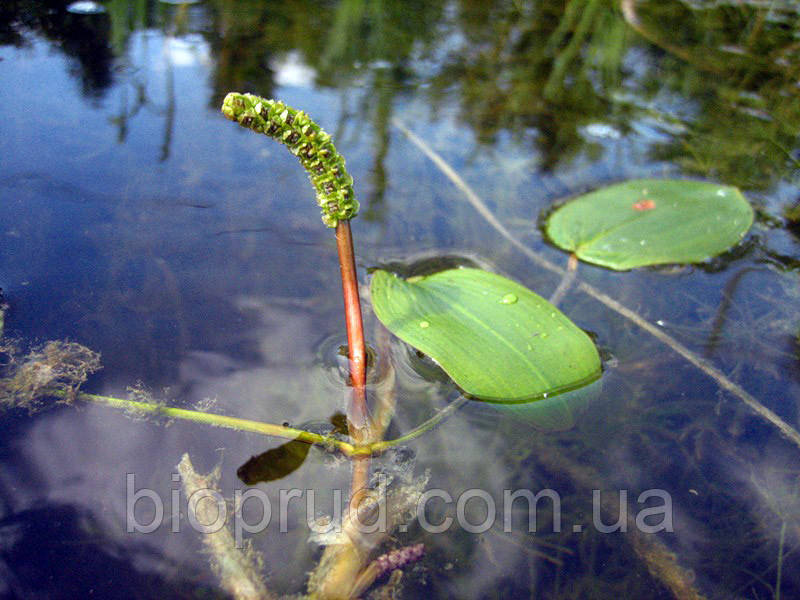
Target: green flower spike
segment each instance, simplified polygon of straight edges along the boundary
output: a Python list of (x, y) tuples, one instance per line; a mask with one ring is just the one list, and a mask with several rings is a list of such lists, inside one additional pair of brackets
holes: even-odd
[(265, 134), (286, 145), (305, 168), (316, 191), (317, 202), (321, 208), (323, 224), (331, 228), (336, 227), (339, 221), (350, 219), (356, 216), (359, 206), (353, 191), (353, 179), (346, 171), (344, 158), (339, 154), (331, 141), (330, 136), (315, 123), (302, 111), (296, 110), (279, 101), (262, 98), (254, 95), (231, 92), (225, 97), (221, 110), (226, 117), (256, 132)]

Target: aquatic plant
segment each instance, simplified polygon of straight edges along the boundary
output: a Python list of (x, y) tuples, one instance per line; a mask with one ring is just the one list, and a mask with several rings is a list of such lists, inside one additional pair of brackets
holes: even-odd
[(0, 345), (0, 354), (5, 356), (3, 376), (0, 380), (0, 406), (11, 407), (22, 407), (32, 411), (38, 408), (47, 397), (56, 393), (66, 402), (73, 402), (81, 385), (87, 380), (88, 376), (101, 368), (99, 354), (77, 343), (58, 341), (50, 341), (22, 356), (18, 348), (12, 343), (3, 339)]
[(395, 335), (434, 360), (466, 394), (478, 399), (502, 402), (522, 402), (545, 398), (583, 386), (597, 379), (601, 372), (600, 357), (590, 337), (553, 305), (527, 288), (502, 276), (474, 268), (460, 268), (441, 271), (428, 276), (419, 276), (403, 279), (385, 270), (373, 271), (369, 293), (376, 316)]
[[(346, 171), (344, 158), (339, 154), (331, 141), (330, 136), (305, 114), (280, 102), (251, 95), (232, 92), (225, 96), (221, 110), (226, 117), (258, 133), (262, 133), (286, 145), (299, 159), (305, 169), (316, 192), (316, 198), (321, 210), (323, 224), (335, 229), (345, 307), (351, 382), (354, 390), (354, 405), (349, 417), (353, 439), (363, 439), (367, 432), (359, 433), (366, 428), (366, 351), (352, 236), (349, 220), (357, 214), (359, 206), (353, 191), (353, 179)], [(364, 474), (354, 484), (354, 489), (360, 489), (365, 483)]]
[[(463, 397), (417, 428), (394, 440), (383, 440), (392, 407), (371, 418), (366, 411), (366, 354), (350, 223), (359, 208), (344, 161), (325, 132), (306, 115), (282, 103), (236, 92), (226, 97), (222, 113), (239, 124), (284, 143), (308, 171), (325, 225), (335, 229), (341, 270), (353, 401), (347, 415), (349, 439), (327, 434), (172, 407), (145, 399), (127, 400), (78, 392), (89, 373), (99, 368), (99, 356), (81, 346), (53, 341), (22, 359), (9, 360), (3, 387), (16, 405), (32, 406), (44, 395), (71, 402), (77, 399), (123, 408), (134, 413), (184, 419), (290, 439), (290, 443), (268, 453), (267, 460), (285, 457), (291, 470), (302, 464), (311, 443), (335, 450), (353, 459), (352, 496), (363, 512), (375, 511), (377, 503), (369, 494), (376, 489), (368, 477), (370, 455), (422, 434), (465, 402)], [(401, 339), (437, 360), (466, 395), (500, 401), (542, 398), (585, 384), (599, 376), (599, 357), (592, 341), (552, 304), (509, 279), (479, 270), (463, 268), (403, 279), (386, 269), (372, 272), (371, 293), (376, 316)], [(309, 592), (315, 597), (350, 597), (365, 590), (383, 573), (419, 558), (423, 549), (416, 544), (369, 562), (370, 554), (380, 541), (357, 534), (352, 519), (344, 523), (345, 535), (328, 546), (309, 582)], [(224, 586), (238, 597), (267, 597), (269, 592), (259, 584), (257, 558), (229, 553), (229, 541), (224, 534), (206, 541)], [(693, 589), (685, 573), (662, 547), (637, 540), (635, 544), (652, 573), (673, 589)], [(405, 524), (428, 479), (401, 483), (393, 489), (392, 527)], [(742, 223), (732, 223), (733, 232), (713, 249), (701, 248), (698, 261), (740, 239), (753, 217), (748, 204), (732, 191)], [(657, 193), (640, 198), (632, 200), (623, 194), (620, 202), (626, 215), (660, 216), (664, 198)], [(661, 339), (730, 390), (740, 394), (740, 389), (675, 342), (661, 335)], [(636, 323), (642, 318), (583, 283), (578, 286)], [(592, 210), (581, 209), (580, 205), (562, 226), (564, 232), (591, 219)], [(496, 220), (466, 184), (458, 183), (485, 219), (494, 225)], [(628, 268), (645, 264), (629, 262), (634, 251), (624, 246), (615, 250), (622, 258), (607, 266)], [(425, 152), (457, 182), (452, 170), (428, 148)], [(603, 221), (608, 230), (593, 232), (591, 239), (627, 225)], [(732, 220), (727, 213), (714, 210), (701, 216)], [(181, 464), (187, 486), (194, 476), (185, 462)], [(730, 188), (715, 185), (712, 196), (726, 196)], [(533, 253), (538, 263), (551, 270), (559, 270)], [(648, 182), (656, 191), (670, 183)], [(578, 254), (584, 243), (580, 239), (574, 248), (566, 246)], [(237, 584), (253, 580), (246, 592)], [(250, 470), (243, 480), (256, 481), (261, 475), (250, 477)], [(659, 261), (696, 259), (683, 256)], [(655, 229), (662, 230), (664, 221), (656, 221)], [(630, 182), (639, 191), (643, 182)], [(671, 223), (681, 222), (672, 214)]]
[(627, 181), (596, 190), (573, 199), (556, 209), (547, 219), (546, 230), (552, 241), (562, 249), (572, 252), (581, 260), (618, 270), (661, 264), (682, 264), (703, 262), (729, 249), (740, 241), (750, 228), (754, 217), (751, 206), (737, 188), (696, 181), (647, 179)]
[(262, 133), (286, 145), (291, 152), (298, 157), (316, 191), (317, 202), (321, 208), (322, 220), (326, 226), (334, 228), (342, 221), (346, 221), (356, 216), (359, 208), (353, 189), (353, 179), (346, 171), (344, 159), (335, 148), (328, 133), (323, 130), (304, 113), (281, 102), (252, 95), (232, 92), (225, 97), (221, 110), (226, 117), (258, 133)]

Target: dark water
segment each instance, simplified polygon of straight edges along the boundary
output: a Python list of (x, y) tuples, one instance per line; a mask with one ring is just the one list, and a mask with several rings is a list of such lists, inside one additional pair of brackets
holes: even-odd
[[(796, 431), (800, 424), (798, 179), (800, 172), (800, 14), (791, 2), (454, 2), (202, 2), (187, 4), (109, 1), (94, 15), (59, 2), (8, 2), (0, 10), (0, 285), (9, 304), (4, 333), (24, 353), (54, 339), (77, 342), (100, 353), (103, 369), (88, 378), (84, 391), (121, 397), (146, 393), (172, 404), (274, 423), (323, 425), (347, 405), (336, 349), (345, 341), (334, 237), (321, 225), (306, 176), (285, 148), (225, 121), (217, 109), (228, 90), (250, 91), (303, 109), (332, 134), (354, 178), (362, 210), (352, 227), (362, 283), (370, 266), (446, 255), (496, 270), (549, 297), (559, 280), (489, 226), (451, 181), (394, 125), (396, 119), (447, 160), (516, 239), (551, 262), (564, 266), (567, 256), (543, 242), (538, 217), (557, 201), (609, 183), (636, 177), (689, 177), (739, 186), (756, 209), (756, 224), (740, 246), (707, 265), (617, 273), (582, 264), (577, 276), (656, 326), (714, 369), (712, 376), (575, 284), (558, 306), (580, 326), (592, 332), (606, 359), (605, 375), (573, 414), (535, 427), (517, 415), (475, 403), (464, 406), (442, 425), (374, 461), (374, 468), (429, 477), (427, 488), (445, 493), (427, 505), (430, 524), (452, 516), (453, 527), (436, 534), (415, 521), (374, 552), (424, 542), (427, 555), (403, 575), (401, 597), (542, 598), (800, 598), (800, 448), (744, 402), (742, 390)], [(244, 488), (235, 471), (251, 457), (283, 441), (189, 422), (138, 418), (107, 407), (81, 403), (35, 411), (7, 409), (0, 419), (0, 595), (10, 598), (226, 598), (187, 514), (175, 466), (186, 451), (204, 474), (219, 464), (221, 492), (229, 498)], [(315, 490), (314, 518), (330, 512), (335, 490), (348, 490), (350, 471), (346, 460), (312, 448), (304, 464), (282, 479), (257, 485), (272, 502), (275, 522), (251, 539), (270, 589), (280, 595), (302, 593), (322, 550), (309, 537), (304, 501), (289, 505), (286, 532), (277, 523), (280, 490)], [(398, 409), (387, 436), (399, 437), (459, 395), (432, 367), (395, 342)], [(162, 500), (165, 514), (154, 532), (127, 532), (132, 492), (148, 488)], [(551, 494), (539, 500), (535, 533), (522, 499), (504, 512), (504, 490)], [(491, 503), (497, 508), (492, 528), (473, 534), (470, 524), (484, 523)], [(625, 493), (628, 531), (612, 531)], [(155, 504), (144, 498), (134, 516), (146, 524)], [(380, 336), (367, 306), (368, 337), (374, 346)], [(648, 533), (647, 526), (668, 520), (672, 530)], [(553, 494), (560, 500), (560, 527), (554, 527)], [(668, 506), (646, 521), (641, 511)]]

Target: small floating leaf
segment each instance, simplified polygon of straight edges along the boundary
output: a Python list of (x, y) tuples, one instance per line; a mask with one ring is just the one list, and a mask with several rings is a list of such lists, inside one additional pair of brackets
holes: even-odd
[(694, 181), (646, 180), (633, 180), (603, 188), (571, 200), (551, 214), (546, 223), (547, 234), (556, 245), (575, 254), (584, 261), (618, 270), (658, 264), (702, 262), (725, 251), (741, 240), (753, 222), (753, 210), (738, 188)]
[[(465, 393), (477, 398), (504, 401), (532, 399), (577, 388), (598, 378), (600, 374), (600, 361), (596, 348), (588, 336), (550, 303), (521, 285), (499, 275), (472, 268), (449, 269), (408, 281), (381, 269), (373, 273), (370, 288), (373, 306), (378, 319), (399, 338), (434, 359)], [(503, 303), (501, 299), (511, 297), (515, 300)], [(419, 327), (424, 321), (429, 327)]]

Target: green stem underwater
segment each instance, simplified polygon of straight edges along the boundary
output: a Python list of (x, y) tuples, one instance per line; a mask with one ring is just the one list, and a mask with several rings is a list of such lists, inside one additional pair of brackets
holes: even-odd
[[(334, 437), (318, 434), (304, 430), (218, 414), (166, 406), (162, 404), (137, 401), (102, 395), (80, 392), (75, 395), (76, 400), (103, 405), (137, 414), (159, 416), (169, 419), (176, 419), (189, 421), (246, 432), (300, 441), (330, 449), (334, 449), (349, 457), (363, 456), (368, 457), (382, 452), (394, 446), (409, 441), (430, 430), (462, 406), (466, 401), (465, 397), (460, 397), (443, 408), (423, 423), (396, 439), (361, 444), (348, 442)], [(67, 396), (67, 392), (55, 391), (51, 395), (62, 398)]]
[(300, 441), (328, 447), (334, 447), (346, 455), (359, 454), (359, 449), (353, 444), (332, 437), (310, 432), (300, 429), (212, 413), (172, 407), (157, 403), (144, 402), (82, 392), (77, 394), (76, 398), (83, 401), (104, 405), (125, 410), (130, 412), (163, 417), (170, 419), (179, 419), (242, 431)]

